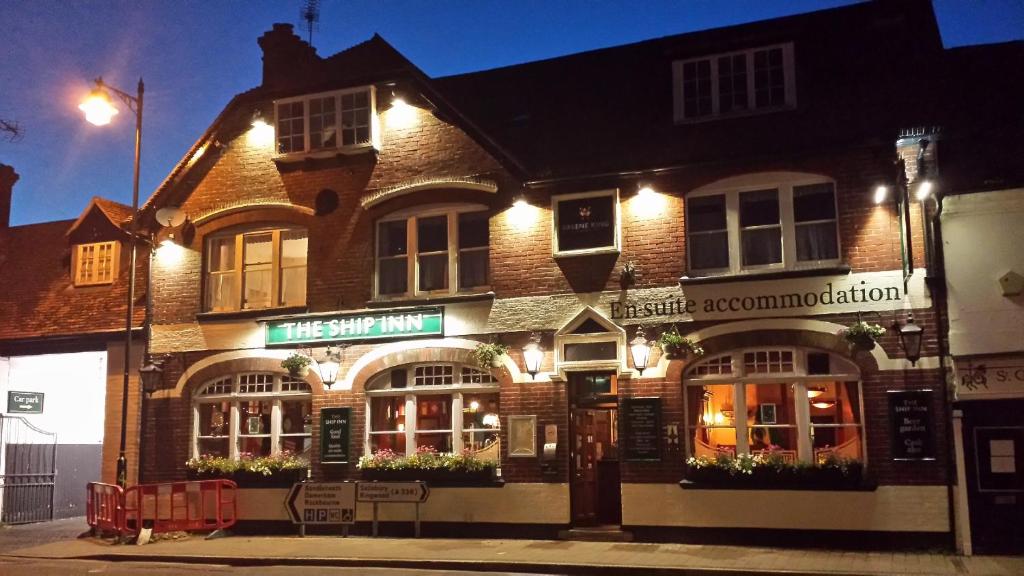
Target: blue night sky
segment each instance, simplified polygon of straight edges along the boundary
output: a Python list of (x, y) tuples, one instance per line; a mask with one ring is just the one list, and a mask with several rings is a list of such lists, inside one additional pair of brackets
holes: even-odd
[[(262, 55), (255, 40), (275, 22), (298, 23), (301, 1), (155, 0), (3, 0), (0, 12), (5, 34), (0, 47), (0, 118), (19, 121), (26, 134), (16, 144), (0, 140), (0, 163), (13, 165), (22, 178), (15, 187), (12, 220), (14, 225), (77, 217), (93, 194), (130, 204), (133, 135), (131, 115), (124, 108), (111, 125), (96, 128), (82, 119), (76, 105), (90, 87), (89, 80), (101, 75), (109, 84), (132, 92), (140, 74), (147, 84), (140, 196), (147, 198), (233, 95), (260, 84)], [(313, 43), (322, 57), (367, 39), (376, 31), (432, 77), (501, 66), (663, 36), (810, 11), (850, 3), (830, 0), (719, 1), (507, 0), (324, 0)], [(1024, 0), (935, 0), (935, 7), (946, 47), (1021, 39), (1024, 34)]]

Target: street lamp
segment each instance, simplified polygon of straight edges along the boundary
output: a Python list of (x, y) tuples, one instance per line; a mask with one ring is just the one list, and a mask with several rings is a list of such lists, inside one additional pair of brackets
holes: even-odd
[(102, 78), (96, 78), (95, 87), (87, 98), (79, 107), (85, 114), (86, 120), (96, 125), (107, 125), (118, 111), (111, 101), (111, 94), (117, 96), (135, 115), (135, 142), (132, 211), (129, 234), (129, 251), (130, 255), (129, 280), (125, 326), (125, 341), (119, 451), (116, 476), (118, 485), (124, 487), (127, 480), (127, 465), (126, 452), (128, 401), (129, 389), (136, 274), (136, 254), (138, 230), (138, 212), (139, 182), (144, 83), (140, 77), (137, 86), (137, 92), (134, 96), (104, 83)]
[(537, 333), (532, 333), (530, 340), (522, 349), (526, 368), (532, 379), (534, 379), (540, 368), (544, 353), (543, 349), (540, 344), (540, 335)]
[(903, 349), (907, 360), (911, 362), (912, 366), (916, 366), (916, 362), (920, 359), (920, 354), (924, 329), (920, 326), (914, 323), (912, 314), (908, 314), (907, 323), (902, 325), (897, 322), (894, 326), (899, 335), (901, 346)]
[(646, 337), (642, 328), (638, 326), (635, 337), (630, 343), (630, 350), (634, 367), (638, 372), (641, 375), (648, 366), (649, 359), (651, 351), (651, 343)]

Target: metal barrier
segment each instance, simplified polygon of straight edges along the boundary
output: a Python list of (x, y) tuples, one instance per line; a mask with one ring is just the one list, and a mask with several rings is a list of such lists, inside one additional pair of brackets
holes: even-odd
[(122, 488), (115, 485), (96, 482), (87, 483), (87, 500), (86, 504), (87, 522), (94, 532), (113, 532), (119, 535), (123, 532), (124, 512), (124, 492)]
[(234, 525), (237, 519), (237, 483), (224, 479), (188, 481), (138, 485), (128, 488), (124, 494), (123, 530), (129, 534), (138, 534), (143, 527), (152, 527), (153, 533), (196, 530), (215, 530), (228, 528)]

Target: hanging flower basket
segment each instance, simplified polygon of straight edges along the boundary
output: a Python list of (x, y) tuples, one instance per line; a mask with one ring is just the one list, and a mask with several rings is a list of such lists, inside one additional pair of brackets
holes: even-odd
[(292, 377), (305, 378), (309, 372), (309, 367), (312, 362), (311, 357), (298, 353), (293, 353), (281, 362), (281, 367), (287, 370)]
[(479, 343), (471, 353), (477, 365), (484, 370), (500, 367), (499, 358), (503, 355), (507, 353), (508, 349), (506, 345), (499, 343)]
[(872, 324), (861, 321), (859, 321), (845, 329), (843, 335), (846, 340), (854, 350), (866, 351), (870, 351), (874, 349), (877, 341), (885, 332), (885, 328), (877, 324)]
[(692, 339), (683, 337), (674, 328), (670, 330), (662, 333), (657, 340), (656, 344), (669, 359), (689, 358), (703, 355), (704, 349)]

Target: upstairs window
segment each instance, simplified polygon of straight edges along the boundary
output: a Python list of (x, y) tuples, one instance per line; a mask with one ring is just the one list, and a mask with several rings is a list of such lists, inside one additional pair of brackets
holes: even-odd
[(109, 284), (113, 283), (117, 262), (117, 249), (118, 243), (114, 241), (76, 245), (75, 254), (74, 277), (74, 285), (79, 286)]
[(214, 236), (207, 240), (205, 270), (205, 311), (229, 311), (305, 305), (306, 299), (307, 251), (308, 238), (305, 230), (284, 228), (242, 232), (234, 234)]
[(677, 122), (793, 107), (796, 101), (792, 43), (673, 62), (675, 111), (675, 118)]
[(275, 103), (277, 123), (276, 135), (278, 154), (293, 154), (365, 147), (374, 143), (375, 123), (374, 91), (373, 86), (281, 100)]
[(689, 194), (686, 203), (686, 224), (690, 270), (708, 273), (737, 273), (762, 269), (790, 269), (835, 264), (839, 262), (839, 243), (837, 209), (834, 183), (810, 176), (776, 174), (733, 179)]
[(441, 208), (408, 216), (390, 217), (377, 223), (377, 292), (381, 296), (424, 295), (478, 291), (489, 286), (489, 220), (486, 212), (452, 208)]

